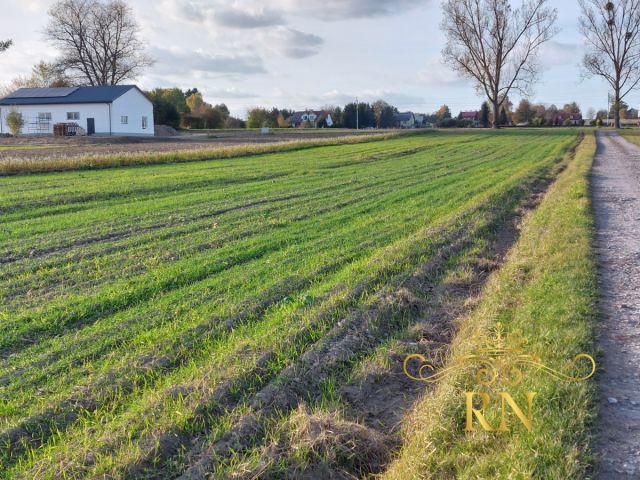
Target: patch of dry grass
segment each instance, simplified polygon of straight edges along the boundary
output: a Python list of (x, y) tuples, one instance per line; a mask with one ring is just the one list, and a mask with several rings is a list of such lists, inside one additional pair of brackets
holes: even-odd
[[(231, 477), (244, 480), (263, 478), (327, 478), (361, 478), (381, 470), (388, 462), (396, 444), (394, 439), (366, 426), (344, 419), (339, 411), (310, 411), (305, 405), (301, 405), (292, 414), (275, 436), (278, 439), (263, 448), (257, 461), (237, 465)], [(358, 476), (354, 477), (352, 472), (358, 472)], [(281, 469), (283, 465), (287, 465), (286, 470)]]

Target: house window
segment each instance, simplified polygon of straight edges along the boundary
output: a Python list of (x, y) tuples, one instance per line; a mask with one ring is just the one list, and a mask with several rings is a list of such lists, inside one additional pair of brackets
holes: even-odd
[(52, 118), (52, 114), (49, 112), (42, 112), (38, 113), (38, 121), (39, 123), (50, 122)]
[(121, 124), (123, 125), (127, 125), (128, 123), (128, 116), (121, 116)]
[(148, 127), (148, 117), (144, 116), (142, 118), (142, 129), (147, 129)]
[(78, 112), (67, 112), (67, 120), (80, 120), (80, 113)]

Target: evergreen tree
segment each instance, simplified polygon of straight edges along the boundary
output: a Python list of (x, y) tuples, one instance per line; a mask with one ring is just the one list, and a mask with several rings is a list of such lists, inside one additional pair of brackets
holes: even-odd
[(487, 128), (490, 124), (490, 108), (488, 102), (487, 103), (486, 101), (482, 103), (480, 111), (480, 124), (485, 128)]
[(500, 113), (499, 120), (499, 125), (501, 126), (505, 126), (509, 125), (508, 115), (505, 107), (503, 106)]
[(351, 103), (345, 106), (342, 116), (342, 123), (345, 128), (355, 129), (358, 125), (360, 129), (372, 127), (375, 127), (375, 114), (370, 104), (360, 102), (358, 105)]

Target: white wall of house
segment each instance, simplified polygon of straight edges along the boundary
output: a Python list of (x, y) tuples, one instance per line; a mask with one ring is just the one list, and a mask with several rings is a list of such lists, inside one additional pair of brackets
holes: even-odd
[(400, 127), (403, 128), (414, 128), (415, 126), (415, 118), (412, 116), (411, 118), (405, 121), (401, 121), (400, 123)]
[[(137, 89), (133, 88), (113, 102), (111, 111), (112, 123), (112, 131), (114, 135), (154, 135), (154, 127), (153, 106), (150, 100)], [(146, 123), (142, 120), (146, 118)]]
[(100, 135), (154, 135), (154, 120), (152, 103), (138, 89), (132, 89), (114, 101), (111, 105), (102, 103), (90, 104), (72, 104), (0, 106), (0, 133), (10, 133), (9, 129), (6, 123), (6, 116), (13, 110), (20, 112), (25, 120), (26, 124), (22, 131), (23, 135), (36, 134), (53, 134), (53, 126), (58, 123), (75, 122), (87, 131), (87, 119), (92, 117), (95, 121), (95, 134)]
[[(109, 134), (109, 105), (105, 104), (67, 104), (57, 105), (0, 106), (1, 127), (1, 133), (10, 133), (6, 121), (6, 116), (13, 110), (21, 112), (26, 123), (22, 133), (26, 135), (33, 134), (53, 134), (53, 126), (57, 123), (75, 122), (85, 129), (87, 128), (87, 118), (95, 118), (95, 129), (97, 134)], [(71, 119), (68, 118), (68, 114), (73, 114)], [(44, 120), (50, 116), (51, 120)], [(75, 119), (76, 116), (80, 118)]]

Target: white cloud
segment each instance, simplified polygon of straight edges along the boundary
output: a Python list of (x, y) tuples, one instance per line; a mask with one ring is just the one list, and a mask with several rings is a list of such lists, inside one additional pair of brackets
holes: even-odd
[(190, 0), (163, 0), (158, 6), (158, 11), (174, 20), (187, 22), (204, 23), (208, 16), (209, 8), (204, 4), (202, 2)]
[[(179, 23), (198, 23), (209, 40), (215, 42), (217, 49), (229, 51), (271, 51), (283, 56), (294, 59), (306, 58), (317, 54), (325, 41), (316, 34), (305, 32), (286, 26), (288, 22), (286, 18), (287, 11), (278, 7), (278, 2), (275, 2), (275, 8), (264, 6), (255, 0), (230, 2), (193, 0), (163, 0), (159, 10)], [(246, 30), (253, 30), (249, 34)]]
[(50, 8), (52, 4), (52, 0), (23, 0), (15, 4), (20, 7), (20, 8), (35, 14), (45, 12)]
[(324, 44), (324, 40), (320, 37), (314, 34), (305, 33), (297, 30), (286, 27), (279, 27), (266, 35), (268, 43), (279, 53), (287, 57), (297, 59), (306, 58), (318, 54), (321, 46)]
[(542, 63), (547, 67), (560, 66), (565, 66), (569, 64), (573, 64), (580, 60), (581, 47), (576, 43), (564, 43), (556, 41), (551, 41), (544, 44), (541, 48), (539, 53), (539, 57)]
[(211, 12), (216, 23), (229, 28), (250, 29), (269, 27), (278, 25), (282, 25), (286, 23), (281, 12), (265, 8), (253, 9), (247, 9), (243, 10), (236, 7), (230, 8), (219, 8)]
[(327, 21), (335, 21), (359, 18), (370, 18), (397, 15), (412, 9), (428, 6), (432, 4), (434, 0), (273, 0), (269, 3), (269, 7), (264, 7), (264, 2), (256, 0), (238, 0), (231, 2), (219, 0), (163, 0), (161, 4), (161, 10), (170, 13), (176, 20), (204, 22), (208, 19), (213, 19), (217, 24), (232, 28), (254, 28), (267, 27), (287, 24), (285, 16), (302, 16)]
[(446, 86), (450, 87), (461, 86), (467, 86), (471, 83), (469, 80), (462, 78), (452, 69), (438, 60), (432, 60), (427, 63), (425, 67), (417, 73), (415, 79), (417, 83), (430, 87), (441, 87)]
[(431, 0), (307, 0), (274, 0), (271, 5), (276, 5), (289, 14), (311, 16), (326, 21), (347, 20), (357, 18), (369, 18), (394, 15), (402, 13), (414, 8), (422, 7), (432, 4)]
[(163, 49), (155, 48), (152, 53), (157, 62), (155, 69), (155, 73), (166, 73), (183, 75), (189, 72), (197, 72), (218, 74), (222, 73), (231, 74), (255, 74), (266, 73), (266, 70), (260, 57), (255, 55), (246, 55), (242, 54), (234, 55), (228, 55), (212, 54), (201, 51), (190, 51), (178, 49)]
[(249, 99), (258, 98), (257, 94), (241, 91), (233, 87), (223, 89), (207, 89), (203, 90), (207, 97), (207, 98), (214, 102), (216, 98), (223, 99)]

